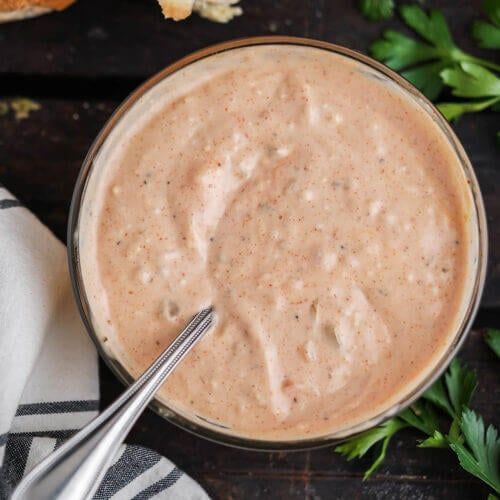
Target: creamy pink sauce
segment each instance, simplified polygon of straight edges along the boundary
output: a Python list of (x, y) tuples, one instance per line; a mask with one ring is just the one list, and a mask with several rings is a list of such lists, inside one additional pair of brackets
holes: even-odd
[(297, 439), (339, 431), (371, 418), (399, 400), (433, 369), (454, 337), (469, 271), (468, 192), (456, 156), (443, 134), (423, 110), (397, 87), (360, 63), (317, 49), (287, 46), (259, 46), (220, 54), (187, 67), (177, 83), (160, 92), (116, 139), (108, 154), (97, 162), (100, 177), (87, 197), (85, 227), (82, 231), (82, 267), (89, 299), (102, 340), (135, 377), (140, 374), (174, 338), (194, 312), (212, 303), (217, 313), (217, 325), (185, 359), (160, 391), (159, 398), (186, 416), (198, 415), (238, 435), (268, 439)]

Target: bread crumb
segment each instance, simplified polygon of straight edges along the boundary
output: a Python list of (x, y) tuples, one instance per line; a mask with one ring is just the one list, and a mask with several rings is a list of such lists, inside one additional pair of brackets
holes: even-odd
[(29, 117), (32, 111), (40, 110), (41, 106), (40, 104), (28, 98), (20, 97), (15, 98), (7, 99), (0, 101), (0, 116), (7, 115), (10, 109), (14, 114), (15, 119), (19, 121), (25, 119)]
[(226, 23), (235, 17), (242, 14), (242, 9), (235, 5), (240, 0), (158, 0), (165, 18), (171, 18), (177, 21), (187, 18), (193, 11), (198, 13), (200, 16), (215, 22)]
[(197, 0), (195, 3), (194, 9), (200, 16), (215, 22), (222, 23), (226, 23), (243, 13), (241, 7), (233, 5), (239, 1), (237, 0), (230, 0), (226, 3), (214, 2), (210, 0)]

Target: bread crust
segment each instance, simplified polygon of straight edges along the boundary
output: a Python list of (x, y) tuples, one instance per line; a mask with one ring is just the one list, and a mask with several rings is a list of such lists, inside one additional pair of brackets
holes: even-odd
[(192, 12), (194, 4), (194, 0), (158, 0), (165, 18), (171, 18), (176, 21), (184, 19), (188, 17)]
[(30, 9), (37, 9), (35, 8), (50, 10), (62, 10), (74, 2), (76, 0), (0, 0), (0, 12), (9, 12), (20, 11)]
[(0, 23), (16, 21), (33, 17), (48, 13), (54, 10), (63, 10), (76, 0), (0, 0)]

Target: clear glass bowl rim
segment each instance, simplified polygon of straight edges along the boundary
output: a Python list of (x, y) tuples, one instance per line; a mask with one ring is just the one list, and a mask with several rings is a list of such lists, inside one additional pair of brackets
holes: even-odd
[(100, 149), (115, 126), (140, 97), (162, 80), (179, 70), (198, 60), (229, 50), (260, 45), (294, 45), (311, 47), (326, 50), (360, 62), (383, 74), (411, 94), (421, 103), (426, 105), (426, 110), (442, 129), (453, 148), (469, 181), (474, 207), (479, 241), (477, 270), (472, 288), (471, 299), (464, 313), (464, 317), (453, 342), (431, 373), (404, 399), (378, 415), (349, 429), (323, 436), (289, 441), (260, 439), (230, 435), (196, 423), (177, 413), (156, 399), (151, 402), (150, 408), (173, 424), (198, 436), (220, 444), (251, 450), (272, 451), (294, 451), (311, 449), (332, 445), (345, 440), (392, 417), (413, 403), (445, 370), (462, 345), (471, 327), (479, 306), (486, 276), (488, 249), (487, 226), (484, 205), (478, 182), (470, 162), (461, 144), (446, 120), (427, 98), (405, 79), (385, 66), (369, 57), (354, 50), (326, 42), (312, 39), (286, 36), (266, 36), (239, 39), (220, 43), (192, 53), (173, 63), (149, 79), (129, 95), (117, 108), (100, 131), (90, 148), (84, 160), (75, 185), (69, 214), (67, 243), (70, 277), (77, 305), (84, 324), (101, 357), (119, 380), (127, 386), (134, 380), (122, 365), (105, 351), (92, 325), (90, 310), (83, 283), (80, 265), (78, 242), (78, 226), (81, 206), (94, 160)]

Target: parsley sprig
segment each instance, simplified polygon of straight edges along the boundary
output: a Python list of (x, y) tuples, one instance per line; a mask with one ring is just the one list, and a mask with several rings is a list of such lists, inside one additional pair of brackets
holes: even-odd
[(460, 424), (460, 428), (464, 439), (459, 438), (450, 440), (450, 447), (456, 454), (462, 467), (468, 472), (472, 474), (484, 482), (499, 494), (500, 492), (500, 440), (497, 429), (490, 424), (486, 429), (482, 418), (478, 416), (471, 410), (466, 407), (463, 411)]
[[(500, 439), (497, 431), (491, 424), (486, 428), (483, 419), (470, 409), (469, 405), (477, 385), (476, 375), (455, 359), (443, 377), (427, 390), (420, 400), (397, 416), (372, 429), (366, 431), (337, 446), (334, 450), (350, 460), (363, 457), (369, 450), (375, 450), (375, 459), (364, 475), (365, 480), (375, 471), (384, 460), (391, 438), (402, 429), (409, 427), (418, 430), (423, 436), (417, 445), (421, 448), (448, 448), (456, 454), (459, 464), (468, 472), (479, 478), (496, 492), (500, 494)], [(489, 330), (486, 337), (488, 343), (496, 353), (500, 355), (500, 330)]]
[(360, 0), (359, 5), (360, 11), (365, 17), (371, 21), (378, 21), (392, 17), (394, 10), (394, 0)]
[(382, 39), (375, 41), (370, 48), (372, 55), (400, 73), (422, 91), (431, 100), (436, 99), (441, 92), (445, 84), (440, 73), (447, 68), (452, 68), (463, 63), (470, 63), (485, 68), (500, 71), (500, 65), (490, 61), (478, 58), (463, 51), (455, 43), (443, 14), (437, 10), (432, 10), (427, 14), (421, 7), (414, 5), (400, 6), (399, 12), (405, 22), (423, 41), (417, 40), (402, 33), (392, 30), (385, 31)]
[(500, 78), (490, 71), (479, 65), (467, 62), (463, 62), (457, 67), (444, 69), (440, 74), (442, 81), (452, 89), (452, 94), (459, 97), (472, 98), (476, 100), (471, 100), (459, 102), (452, 102), (438, 103), (438, 107), (443, 114), (448, 120), (452, 120), (456, 119), (465, 113), (481, 111), (490, 107), (497, 105), (500, 101)]

